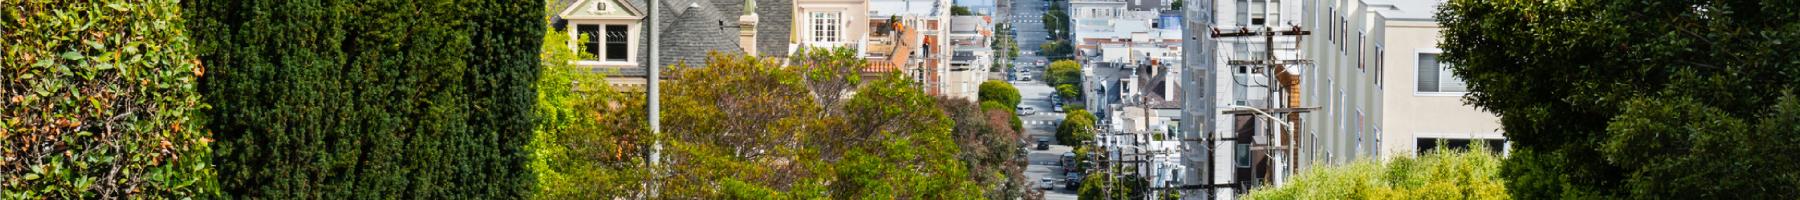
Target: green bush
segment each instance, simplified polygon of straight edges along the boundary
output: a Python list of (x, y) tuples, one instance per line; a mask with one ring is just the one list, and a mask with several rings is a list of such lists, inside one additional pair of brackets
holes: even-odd
[(993, 101), (1001, 103), (1009, 108), (1016, 108), (1021, 102), (1022, 97), (1017, 89), (1008, 82), (996, 80), (989, 80), (979, 85), (978, 96), (978, 101), (984, 102)]
[(1392, 157), (1384, 164), (1369, 160), (1362, 160), (1346, 165), (1320, 167), (1304, 172), (1280, 187), (1265, 187), (1250, 191), (1245, 199), (1510, 199), (1499, 173), (1501, 163), (1500, 158), (1492, 153), (1479, 149), (1488, 149), (1480, 142), (1469, 148), (1477, 151), (1444, 149), (1442, 144), (1437, 150), (1428, 152), (1417, 158), (1409, 157)]
[(0, 19), (0, 46), (4, 46), (4, 55), (0, 55), (0, 158), (0, 199), (80, 199), (160, 197), (164, 198), (207, 197), (217, 193), (214, 170), (209, 165), (209, 137), (192, 114), (205, 106), (195, 89), (196, 79), (206, 73), (191, 54), (181, 14), (175, 6), (177, 1), (153, 0), (52, 1), (0, 1), (5, 21)]
[(1081, 144), (1084, 141), (1092, 140), (1094, 137), (1094, 124), (1097, 120), (1089, 111), (1078, 109), (1076, 110), (1068, 110), (1064, 120), (1058, 126), (1055, 133), (1059, 143), (1063, 145), (1068, 145), (1072, 146)]
[(394, 0), (204, 1), (183, 1), (198, 57), (213, 72), (200, 80), (200, 91), (212, 108), (203, 111), (218, 142), (215, 161), (222, 190), (235, 196), (278, 199), (421, 198), (517, 199), (529, 196), (534, 178), (526, 167), (530, 152), (524, 149), (533, 135), (534, 84), (538, 77), (540, 45), (545, 26), (542, 1), (439, 1), (427, 2)]

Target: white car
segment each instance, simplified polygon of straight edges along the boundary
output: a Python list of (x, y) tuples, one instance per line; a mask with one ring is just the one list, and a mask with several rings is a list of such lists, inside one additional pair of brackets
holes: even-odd
[(1039, 187), (1041, 189), (1045, 189), (1047, 190), (1054, 189), (1056, 185), (1055, 183), (1055, 179), (1053, 178), (1043, 178), (1040, 180)]
[(1036, 114), (1036, 110), (1031, 107), (1022, 107), (1018, 108), (1017, 114), (1023, 116), (1027, 116)]

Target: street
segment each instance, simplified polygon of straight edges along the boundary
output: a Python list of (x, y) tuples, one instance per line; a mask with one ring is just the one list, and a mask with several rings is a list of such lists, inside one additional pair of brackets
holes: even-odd
[[(1019, 75), (1031, 77), (1030, 81), (1009, 80), (1019, 90), (1021, 97), (1020, 107), (1030, 107), (1037, 110), (1037, 114), (1020, 116), (1027, 134), (1033, 137), (1030, 141), (1035, 142), (1037, 138), (1050, 138), (1052, 144), (1048, 150), (1038, 150), (1031, 148), (1028, 157), (1029, 165), (1025, 173), (1028, 181), (1038, 182), (1044, 178), (1053, 178), (1055, 184), (1053, 188), (1044, 192), (1045, 199), (1077, 199), (1076, 191), (1067, 189), (1063, 185), (1064, 175), (1058, 161), (1062, 154), (1072, 151), (1071, 146), (1055, 145), (1054, 133), (1056, 126), (1064, 117), (1064, 113), (1055, 112), (1050, 101), (1055, 90), (1042, 81), (1045, 67), (1037, 64), (1038, 62), (1049, 63), (1040, 53), (1040, 46), (1048, 35), (1042, 22), (1046, 0), (1011, 0), (1009, 21), (1014, 29), (1013, 36), (1020, 50), (1020, 56), (1011, 60), (1016, 68), (1028, 69), (1029, 73)], [(1016, 69), (1007, 73), (1017, 73)], [(1035, 187), (1029, 189), (1043, 190)]]

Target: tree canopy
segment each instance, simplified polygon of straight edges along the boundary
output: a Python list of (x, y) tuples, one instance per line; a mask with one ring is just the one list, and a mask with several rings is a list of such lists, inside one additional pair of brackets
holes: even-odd
[(1243, 198), (1254, 200), (1309, 199), (1486, 199), (1497, 200), (1510, 199), (1499, 175), (1500, 161), (1496, 154), (1483, 150), (1487, 144), (1476, 142), (1472, 148), (1458, 150), (1445, 149), (1443, 145), (1418, 157), (1403, 156), (1389, 157), (1384, 163), (1376, 160), (1361, 159), (1348, 165), (1328, 166), (1307, 170), (1296, 176), (1283, 185), (1258, 188), (1251, 191)]
[(544, 30), (544, 1), (459, 0), (432, 3), (392, 0), (346, 1), (302, 0), (298, 1), (182, 1), (181, 6), (198, 60), (210, 73), (200, 78), (197, 88), (210, 108), (202, 110), (217, 141), (214, 161), (222, 190), (240, 198), (296, 199), (421, 198), (517, 199), (529, 197), (534, 179), (527, 165), (534, 122), (533, 114)]
[(1468, 85), (1467, 103), (1500, 116), (1505, 133), (1514, 148), (1501, 173), (1514, 197), (1525, 199), (1575, 198), (1768, 199), (1800, 199), (1800, 154), (1794, 154), (1800, 133), (1795, 117), (1800, 111), (1795, 95), (1800, 89), (1800, 57), (1792, 56), (1800, 47), (1800, 6), (1790, 1), (1650, 1), (1626, 0), (1568, 1), (1504, 1), (1452, 0), (1442, 6), (1436, 17), (1443, 30), (1443, 59)]
[(1000, 103), (1010, 108), (1016, 108), (1021, 102), (1021, 96), (1018, 90), (1009, 83), (997, 80), (989, 80), (979, 85), (978, 96), (978, 100), (982, 102), (993, 101)]
[(1082, 142), (1094, 139), (1094, 125), (1097, 119), (1089, 111), (1078, 109), (1076, 110), (1068, 110), (1063, 121), (1057, 126), (1055, 134), (1060, 144), (1074, 146), (1082, 144)]

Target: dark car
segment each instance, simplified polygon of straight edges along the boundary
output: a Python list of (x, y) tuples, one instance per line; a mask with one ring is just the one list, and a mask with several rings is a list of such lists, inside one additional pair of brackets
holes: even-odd
[(1048, 150), (1049, 146), (1049, 138), (1045, 137), (1039, 137), (1037, 142), (1036, 149), (1037, 150)]

